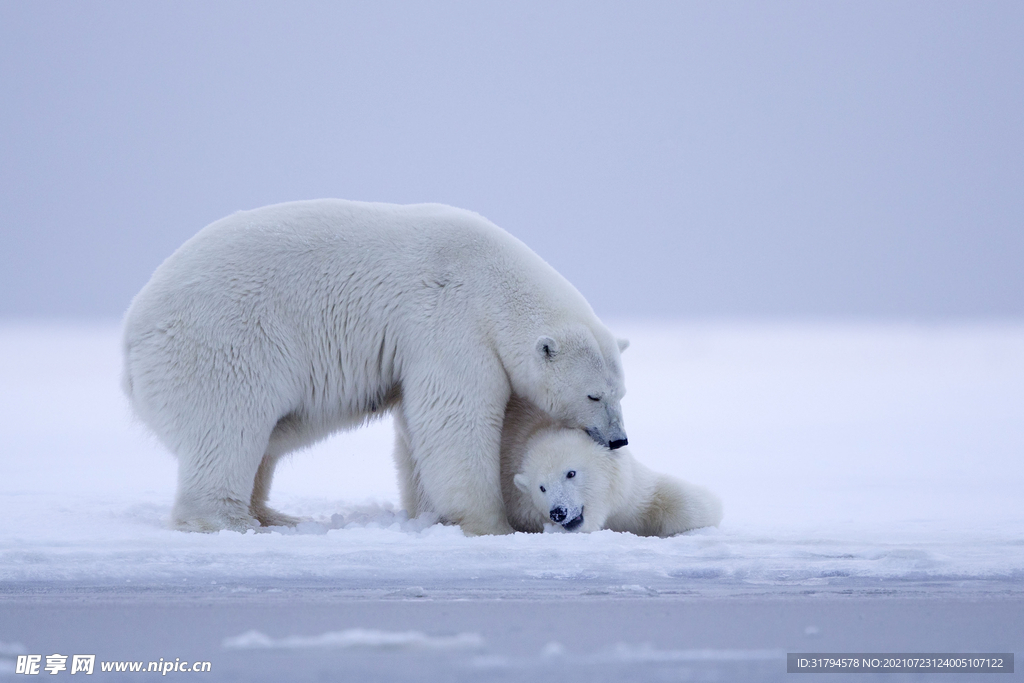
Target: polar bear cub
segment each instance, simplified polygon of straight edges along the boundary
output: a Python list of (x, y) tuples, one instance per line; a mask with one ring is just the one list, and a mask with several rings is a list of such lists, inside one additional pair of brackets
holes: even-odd
[(527, 441), (521, 459), (511, 457), (501, 464), (513, 466), (511, 477), (503, 476), (503, 492), (510, 524), (518, 531), (539, 532), (552, 523), (567, 531), (588, 532), (603, 529), (633, 533), (642, 536), (666, 537), (699, 527), (717, 526), (723, 517), (721, 501), (709, 490), (651, 470), (636, 460), (626, 447), (611, 451), (596, 444), (579, 430), (551, 427), (538, 429)]

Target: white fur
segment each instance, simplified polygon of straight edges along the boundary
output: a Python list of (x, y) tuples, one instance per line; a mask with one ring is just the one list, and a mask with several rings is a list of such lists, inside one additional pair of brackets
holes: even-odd
[(706, 489), (651, 470), (638, 462), (625, 447), (611, 452), (576, 430), (559, 427), (526, 401), (515, 398), (510, 402), (502, 446), (502, 485), (509, 522), (518, 531), (539, 532), (553, 525), (552, 510), (563, 509), (566, 521), (583, 518), (572, 531), (588, 532), (603, 529), (628, 532), (643, 536), (670, 536), (690, 529), (718, 525), (722, 517), (722, 506), (719, 498)]
[(266, 507), (274, 467), (282, 455), (390, 410), (396, 421), (395, 457), (402, 482), (404, 504), (411, 515), (430, 512), (475, 534), (510, 532), (500, 492), (499, 449), (503, 416), (511, 392), (526, 396), (560, 424), (585, 430), (604, 442), (624, 437), (619, 401), (624, 392), (618, 345), (581, 295), (562, 277), (517, 239), (474, 213), (440, 205), (403, 206), (316, 199), (236, 213), (207, 226), (169, 257), (133, 301), (124, 321), (124, 388), (137, 414), (179, 459), (178, 489), (173, 515), (177, 527), (196, 531), (296, 522)]

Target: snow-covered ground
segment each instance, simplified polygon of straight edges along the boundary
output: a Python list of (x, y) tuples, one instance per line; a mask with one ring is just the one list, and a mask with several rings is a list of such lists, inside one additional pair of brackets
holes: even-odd
[(1020, 581), (1024, 569), (1024, 325), (725, 324), (618, 324), (612, 326), (633, 341), (625, 356), (628, 394), (623, 403), (632, 450), (639, 459), (656, 469), (709, 486), (724, 499), (726, 516), (722, 526), (669, 539), (647, 539), (609, 532), (468, 538), (457, 529), (407, 520), (400, 510), (390, 454), (391, 434), (387, 420), (338, 437), (292, 457), (279, 468), (271, 504), (314, 520), (295, 529), (256, 533), (185, 534), (165, 529), (174, 490), (175, 461), (140, 425), (134, 424), (118, 388), (119, 358), (117, 325), (10, 325), (0, 328), (0, 427), (3, 441), (0, 511), (0, 581), (20, 582), (244, 584), (248, 579), (331, 581), (357, 590), (442, 589), (476, 585), (499, 591), (557, 589), (562, 578), (595, 590), (632, 591), (837, 583), (879, 579)]
[(456, 527), (429, 526), (396, 510), (397, 492), (390, 457), (390, 425), (385, 421), (339, 436), (293, 457), (279, 468), (270, 504), (312, 519), (297, 529), (194, 536), (165, 528), (174, 490), (175, 461), (143, 427), (133, 423), (119, 388), (118, 327), (114, 324), (0, 327), (0, 433), (4, 434), (0, 489), (0, 578), (4, 583), (66, 581), (81, 583), (243, 582), (256, 578), (349, 582), (352, 587), (433, 586), (468, 583), (524, 587), (519, 581), (572, 578), (629, 591), (653, 587), (832, 583), (859, 579), (1022, 580), (1024, 569), (1024, 326), (902, 326), (823, 324), (619, 324), (612, 327), (633, 340), (625, 356), (628, 392), (624, 405), (632, 450), (648, 466), (712, 487), (726, 502), (722, 528), (695, 531), (673, 539), (641, 539), (619, 533), (468, 538)]
[[(0, 676), (15, 672), (17, 654), (96, 653), (98, 661), (184, 658), (214, 662), (209, 680), (538, 680), (784, 680), (786, 652), (1019, 651), (1024, 588), (1024, 325), (662, 324), (620, 323), (612, 327), (633, 341), (625, 356), (628, 394), (623, 404), (632, 451), (649, 466), (710, 487), (724, 499), (726, 518), (720, 527), (657, 540), (610, 532), (470, 538), (457, 529), (406, 518), (400, 509), (390, 455), (390, 425), (383, 421), (297, 454), (279, 468), (271, 504), (311, 521), (263, 533), (186, 534), (165, 528), (174, 492), (175, 460), (133, 420), (119, 391), (118, 325), (0, 325)], [(139, 680), (147, 674), (110, 673), (111, 680)]]

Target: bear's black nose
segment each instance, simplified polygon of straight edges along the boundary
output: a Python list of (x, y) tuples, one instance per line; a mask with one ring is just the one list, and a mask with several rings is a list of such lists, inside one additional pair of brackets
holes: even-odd
[(614, 440), (609, 443), (609, 450), (615, 450), (624, 446), (628, 445), (628, 441), (625, 437), (621, 439)]
[(567, 516), (567, 512), (566, 508), (562, 507), (557, 507), (550, 510), (550, 517), (553, 522), (561, 524), (565, 520)]

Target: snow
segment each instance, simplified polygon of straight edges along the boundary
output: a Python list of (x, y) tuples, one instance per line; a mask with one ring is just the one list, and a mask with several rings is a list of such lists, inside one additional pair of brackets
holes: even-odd
[(221, 645), (228, 649), (268, 649), (339, 648), (424, 649), (476, 649), (483, 646), (483, 638), (478, 633), (461, 633), (454, 636), (431, 637), (417, 631), (396, 632), (357, 628), (343, 631), (333, 631), (310, 637), (297, 636), (275, 639), (256, 630), (252, 630), (237, 636), (226, 638)]
[[(310, 519), (295, 529), (191, 535), (166, 529), (175, 483), (175, 460), (131, 417), (119, 389), (119, 333), (117, 324), (8, 324), (0, 328), (0, 428), (4, 441), (0, 504), (0, 580), (10, 587), (54, 583), (133, 586), (172, 585), (224, 592), (273, 591), (283, 586), (327, 584), (370, 596), (400, 596), (413, 599), (463, 592), (505, 596), (574, 592), (629, 597), (691, 591), (780, 590), (800, 586), (860, 586), (879, 581), (944, 583), (950, 587), (980, 582), (1015, 583), (1024, 579), (1024, 418), (1024, 324), (892, 325), (860, 323), (617, 323), (612, 328), (633, 342), (624, 357), (629, 392), (623, 404), (632, 451), (648, 466), (712, 488), (725, 500), (723, 524), (665, 540), (609, 532), (468, 538), (459, 529), (408, 518), (399, 508), (386, 419), (295, 455), (279, 468), (270, 504)], [(399, 636), (342, 631), (317, 636), (335, 644)], [(290, 647), (249, 634), (249, 642)]]
[[(396, 632), (356, 628), (343, 631), (326, 632), (315, 636), (292, 636), (276, 639), (256, 630), (251, 630), (239, 635), (224, 639), (222, 646), (227, 649), (270, 649), (355, 648), (393, 650), (403, 649), (424, 650), (478, 650), (485, 647), (485, 641), (479, 633), (461, 633), (453, 636), (431, 637), (417, 631)], [(735, 649), (660, 650), (648, 644), (635, 645), (619, 644), (607, 651), (582, 657), (569, 655), (560, 643), (552, 640), (543, 647), (539, 656), (546, 659), (556, 658), (586, 661), (589, 665), (604, 662), (644, 662), (728, 661), (775, 660), (785, 657), (785, 653), (778, 650), (764, 649), (739, 650)], [(479, 657), (472, 662), (475, 666), (483, 668), (509, 665), (503, 658)]]

